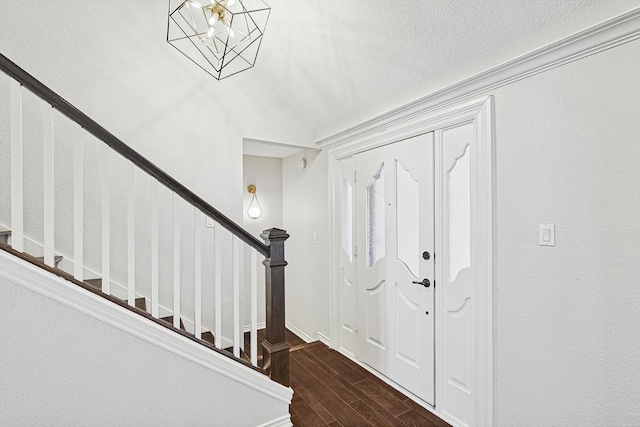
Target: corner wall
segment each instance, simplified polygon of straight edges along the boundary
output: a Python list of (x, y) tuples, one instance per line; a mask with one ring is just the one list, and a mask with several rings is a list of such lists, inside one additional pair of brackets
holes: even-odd
[[(258, 156), (243, 155), (243, 177), (244, 185), (243, 208), (243, 228), (262, 241), (261, 234), (264, 230), (272, 228), (283, 228), (282, 177), (282, 159)], [(265, 271), (261, 263), (264, 257), (258, 255), (257, 260), (259, 264), (257, 277), (258, 281), (258, 324), (265, 322)], [(261, 217), (255, 220), (248, 217), (247, 210), (253, 196), (246, 189), (251, 183), (257, 187), (256, 196), (263, 209), (263, 213)], [(244, 286), (245, 325), (250, 325), (250, 290), (249, 286)], [(245, 283), (249, 283), (250, 265), (250, 256), (247, 249), (245, 249)]]
[[(0, 277), (0, 412), (0, 425), (97, 426), (154, 426), (209, 425), (254, 427), (258, 425), (288, 425), (288, 405), (177, 355), (21, 286), (4, 277)], [(270, 423), (278, 418), (282, 422)]]
[[(497, 288), (494, 313), (496, 324), (496, 403), (496, 426), (640, 426), (640, 364), (640, 321), (638, 279), (640, 275), (640, 82), (640, 40), (626, 44), (495, 90), (497, 203)], [(556, 224), (556, 247), (543, 247), (538, 245), (538, 224)]]
[[(285, 228), (291, 236), (285, 246), (285, 258), (289, 264), (286, 269), (286, 321), (305, 335), (307, 339), (315, 340), (329, 337), (329, 265), (330, 241), (328, 202), (328, 160), (327, 151), (305, 150), (306, 151), (284, 158), (282, 164), (283, 192), (283, 222)], [(298, 162), (303, 157), (308, 164), (304, 170), (298, 170)], [(318, 234), (318, 243), (314, 245), (314, 233)]]

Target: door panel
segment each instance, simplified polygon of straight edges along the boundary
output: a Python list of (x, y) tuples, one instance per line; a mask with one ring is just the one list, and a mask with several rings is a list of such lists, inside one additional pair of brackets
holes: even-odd
[(355, 164), (357, 173), (356, 190), (356, 239), (358, 251), (363, 256), (356, 256), (357, 291), (357, 357), (406, 389), (433, 405), (434, 398), (434, 288), (412, 283), (428, 279), (432, 284), (434, 279), (433, 257), (423, 257), (422, 253), (426, 251), (433, 255), (434, 242), (433, 177), (433, 134), (430, 133), (355, 155)]
[(341, 350), (353, 356), (356, 350), (356, 270), (354, 257), (355, 241), (355, 232), (353, 228), (355, 209), (355, 185), (354, 181), (355, 169), (355, 158), (352, 156), (338, 161), (338, 174), (337, 178), (340, 185), (340, 305), (340, 342)]
[(473, 143), (473, 124), (469, 123), (438, 132), (439, 145), (438, 150), (441, 154), (440, 180), (442, 191), (439, 203), (441, 211), (442, 226), (437, 227), (441, 230), (443, 255), (441, 268), (443, 304), (443, 353), (449, 356), (442, 361), (443, 383), (443, 411), (457, 420), (462, 425), (472, 425), (474, 417), (475, 364), (474, 343), (475, 335), (474, 324), (475, 312), (474, 278), (472, 272), (473, 256), (472, 237), (475, 226), (472, 216), (472, 196), (473, 188), (471, 162)]

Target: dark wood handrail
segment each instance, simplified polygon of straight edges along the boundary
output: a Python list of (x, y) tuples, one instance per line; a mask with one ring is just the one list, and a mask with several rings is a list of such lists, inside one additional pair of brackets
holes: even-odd
[(64, 115), (81, 126), (85, 130), (109, 146), (115, 151), (149, 174), (189, 203), (199, 209), (206, 215), (211, 218), (240, 239), (266, 257), (270, 258), (270, 248), (248, 232), (151, 162), (131, 148), (100, 125), (6, 57), (0, 53), (0, 69)]

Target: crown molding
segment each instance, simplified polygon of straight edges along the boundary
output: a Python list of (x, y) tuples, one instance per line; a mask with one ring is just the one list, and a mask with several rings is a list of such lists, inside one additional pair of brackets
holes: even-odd
[(374, 135), (385, 132), (388, 128), (397, 126), (404, 122), (410, 122), (429, 112), (469, 98), (478, 96), (492, 90), (597, 53), (631, 41), (640, 38), (640, 6), (627, 12), (511, 60), (414, 101), (316, 141), (316, 145), (322, 148), (335, 147), (370, 138)]

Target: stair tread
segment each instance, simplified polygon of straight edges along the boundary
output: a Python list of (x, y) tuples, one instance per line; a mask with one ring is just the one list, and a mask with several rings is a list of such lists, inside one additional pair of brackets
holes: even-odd
[(209, 331), (206, 331), (201, 334), (201, 339), (213, 345), (214, 343), (214, 337), (213, 333)]
[[(54, 264), (60, 262), (63, 258), (63, 256), (61, 255), (55, 255), (54, 258)], [(44, 263), (44, 257), (35, 257), (39, 262)]]
[(100, 278), (96, 278), (98, 279), (87, 279), (83, 282), (97, 289), (101, 289), (102, 285), (102, 279)]
[[(160, 320), (164, 321), (173, 325), (173, 316), (167, 316), (160, 319)], [(180, 320), (180, 329), (186, 331), (182, 318)]]
[(0, 228), (0, 236), (7, 236), (11, 234), (11, 230), (5, 229)]
[[(143, 297), (139, 297), (135, 299), (135, 307), (141, 310), (146, 311), (146, 299)], [(123, 299), (124, 302), (128, 303), (128, 299)]]

